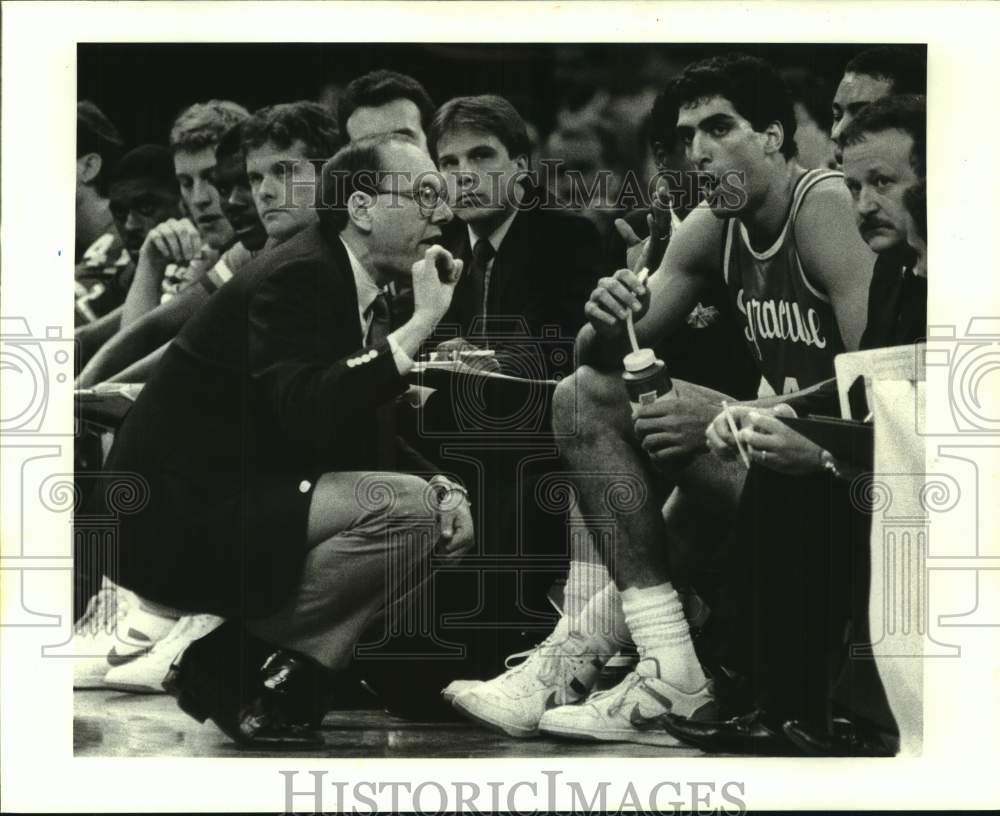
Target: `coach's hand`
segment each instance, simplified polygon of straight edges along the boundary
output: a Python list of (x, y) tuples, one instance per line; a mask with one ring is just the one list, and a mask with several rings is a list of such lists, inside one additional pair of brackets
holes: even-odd
[(638, 406), (634, 420), (634, 431), (641, 445), (655, 464), (667, 464), (703, 450), (706, 444), (705, 429), (719, 411), (719, 403), (680, 382), (676, 382), (671, 396), (659, 399), (650, 404)]
[(610, 339), (623, 336), (626, 331), (626, 319), (629, 313), (633, 313), (633, 320), (638, 321), (646, 312), (649, 306), (650, 298), (648, 286), (640, 283), (635, 273), (629, 269), (620, 269), (611, 277), (601, 278), (585, 306), (584, 310), (589, 322), (598, 335)]
[(466, 492), (461, 486), (451, 482), (442, 476), (438, 476), (430, 481), (438, 488), (437, 506), (438, 538), (435, 550), (436, 554), (451, 559), (459, 559), (467, 553), (474, 543), (474, 530), (471, 512), (471, 506)]
[(453, 297), (455, 286), (462, 273), (463, 263), (460, 259), (455, 259), (449, 251), (438, 245), (433, 245), (426, 250), (424, 258), (413, 265), (411, 270), (414, 301), (414, 319), (427, 324), (432, 331), (447, 311)]
[(778, 472), (790, 475), (799, 475), (818, 472), (826, 468), (822, 448), (792, 429), (780, 420), (779, 416), (795, 416), (795, 412), (790, 406), (780, 403), (772, 408), (746, 407), (741, 413), (739, 436), (747, 448), (751, 461), (762, 465)]

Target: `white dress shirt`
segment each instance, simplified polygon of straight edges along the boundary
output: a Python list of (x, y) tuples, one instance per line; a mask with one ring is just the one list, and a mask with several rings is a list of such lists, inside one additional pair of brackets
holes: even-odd
[[(359, 323), (363, 337), (366, 343), (372, 320), (372, 315), (366, 314), (374, 301), (383, 290), (377, 286), (371, 276), (354, 254), (345, 241), (341, 240), (346, 251), (353, 274), (357, 292), (359, 312)], [(401, 375), (407, 374), (413, 366), (414, 362), (401, 347), (393, 332), (389, 334), (387, 339), (398, 371)]]

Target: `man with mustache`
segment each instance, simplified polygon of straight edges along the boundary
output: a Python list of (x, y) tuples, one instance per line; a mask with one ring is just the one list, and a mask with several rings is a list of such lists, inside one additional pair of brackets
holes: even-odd
[[(894, 753), (899, 735), (872, 662), (845, 659), (841, 643), (846, 623), (850, 623), (852, 645), (867, 642), (870, 517), (863, 511), (865, 491), (847, 485), (854, 474), (774, 415), (838, 415), (836, 383), (832, 383), (774, 408), (733, 406), (731, 416), (755, 466), (750, 472), (733, 535), (732, 582), (743, 594), (727, 624), (730, 655), (726, 665), (741, 668), (754, 686), (756, 712), (723, 722), (665, 719), (669, 732), (705, 750), (723, 752), (882, 755)], [(910, 211), (913, 198), (919, 197), (925, 178), (926, 109), (923, 97), (901, 95), (882, 98), (865, 107), (841, 134), (846, 186), (851, 193), (861, 234), (878, 255), (869, 291), (867, 324), (860, 345), (864, 349), (917, 343), (926, 337), (927, 280), (918, 256), (906, 242), (925, 248), (926, 221), (917, 229)], [(738, 454), (728, 418), (719, 415), (708, 429), (709, 447), (721, 458), (734, 459)], [(830, 679), (840, 670), (841, 678), (832, 689)], [(837, 721), (827, 716), (832, 699)], [(790, 586), (786, 576), (798, 576)]]
[[(722, 275), (740, 315), (745, 340), (763, 377), (777, 395), (794, 392), (830, 377), (837, 352), (856, 348), (864, 328), (866, 296), (875, 257), (857, 235), (848, 194), (837, 172), (804, 170), (795, 163), (795, 118), (789, 93), (772, 67), (758, 58), (735, 54), (689, 65), (671, 85), (677, 128), (691, 162), (710, 179), (708, 197), (677, 229), (657, 270), (645, 284), (628, 268), (601, 280), (585, 307), (588, 320), (577, 340), (584, 365), (557, 387), (552, 424), (566, 439), (561, 452), (570, 472), (590, 475), (578, 481), (579, 501), (586, 517), (614, 513), (617, 535), (601, 547), (614, 583), (591, 599), (581, 614), (562, 621), (532, 657), (513, 670), (459, 694), (452, 704), (469, 716), (518, 737), (542, 732), (575, 738), (677, 744), (656, 722), (667, 711), (694, 717), (715, 716), (712, 688), (696, 656), (674, 579), (687, 579), (702, 593), (737, 504), (746, 470), (708, 456), (704, 429), (718, 413), (725, 395), (675, 379), (672, 396), (630, 410), (619, 370), (629, 348), (624, 325), (632, 313), (640, 346), (652, 346), (685, 321), (707, 280)], [(602, 666), (630, 635), (641, 655), (637, 668), (613, 689), (588, 699)], [(645, 499), (636, 505), (609, 500), (623, 480)], [(660, 502), (670, 495), (665, 520)]]

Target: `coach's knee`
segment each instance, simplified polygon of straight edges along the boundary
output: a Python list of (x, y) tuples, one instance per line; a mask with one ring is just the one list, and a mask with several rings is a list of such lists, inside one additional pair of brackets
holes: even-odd
[(367, 515), (372, 516), (391, 517), (396, 519), (411, 518), (416, 519), (432, 516), (431, 489), (425, 479), (411, 474), (386, 471), (364, 473), (355, 485), (355, 498), (361, 510)]

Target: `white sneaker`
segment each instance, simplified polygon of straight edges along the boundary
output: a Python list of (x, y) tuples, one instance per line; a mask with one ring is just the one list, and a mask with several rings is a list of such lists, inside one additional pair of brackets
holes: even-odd
[(694, 693), (683, 692), (655, 674), (649, 675), (633, 671), (614, 688), (593, 694), (582, 704), (557, 707), (544, 713), (538, 726), (539, 731), (547, 734), (578, 739), (613, 742), (632, 742), (662, 746), (679, 746), (684, 745), (666, 732), (657, 719), (668, 712), (693, 719), (717, 719), (717, 710), (710, 681)]
[(103, 677), (111, 667), (105, 658), (114, 643), (117, 626), (124, 618), (132, 600), (126, 590), (112, 586), (103, 588), (91, 598), (84, 614), (75, 625), (73, 643), (75, 656), (74, 669), (74, 689), (101, 688)]
[(457, 696), (472, 688), (477, 686), (485, 681), (470, 679), (457, 679), (453, 681), (440, 692), (445, 701), (451, 704)]
[(103, 679), (103, 686), (135, 693), (165, 693), (162, 682), (173, 662), (191, 642), (202, 637), (221, 625), (224, 619), (213, 615), (201, 614), (181, 617), (166, 636), (154, 644), (151, 650), (136, 659), (111, 669)]
[[(468, 690), (481, 684), (487, 681), (471, 679), (456, 679), (442, 690), (441, 695), (449, 704), (453, 703), (454, 698)], [(530, 649), (514, 653), (505, 657), (505, 668), (509, 669), (513, 668), (526, 660), (541, 644), (537, 644)]]
[(92, 598), (85, 613), (75, 626), (74, 643), (75, 658), (74, 669), (74, 689), (103, 688), (103, 677), (114, 667), (135, 659), (148, 652), (154, 643), (165, 635), (175, 623), (174, 618), (164, 618), (142, 610), (134, 593), (109, 583)]
[(568, 633), (566, 626), (558, 626), (551, 636), (536, 648), (524, 662), (493, 679), (479, 683), (454, 698), (452, 704), (458, 711), (483, 724), (514, 737), (526, 738), (538, 735), (538, 723), (545, 711), (554, 706), (571, 704), (585, 697), (599, 675), (603, 662), (594, 653), (590, 640), (577, 633)]

